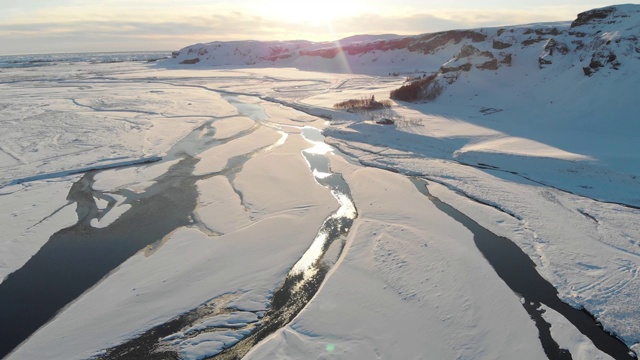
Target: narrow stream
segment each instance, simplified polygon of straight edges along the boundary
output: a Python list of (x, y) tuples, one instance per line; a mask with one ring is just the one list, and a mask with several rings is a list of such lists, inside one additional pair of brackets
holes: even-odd
[[(311, 245), (289, 272), (280, 288), (275, 290), (269, 308), (263, 313), (255, 312), (259, 319), (259, 323), (252, 323), (234, 330), (240, 336), (238, 341), (211, 355), (208, 359), (240, 359), (254, 346), (266, 337), (287, 324), (300, 312), (315, 295), (336, 258), (341, 254), (344, 244), (336, 240), (343, 239), (358, 214), (351, 198), (350, 189), (340, 174), (331, 172), (327, 155), (333, 149), (324, 143), (324, 138), (318, 128), (306, 127), (302, 129), (302, 136), (314, 146), (302, 152), (316, 181), (329, 190), (339, 203), (339, 208), (324, 221)], [(137, 337), (107, 351), (100, 359), (124, 359), (139, 357), (150, 359), (179, 359), (178, 350), (170, 343), (176, 336), (191, 338), (205, 333), (230, 331), (226, 326), (213, 326), (202, 328), (196, 333), (189, 332), (195, 325), (204, 323), (208, 319), (225, 314), (246, 310), (211, 305), (221, 302), (217, 297), (208, 302), (161, 325), (154, 327)], [(225, 100), (236, 107), (241, 114), (246, 115), (257, 121), (263, 121), (264, 112), (259, 104), (247, 104), (233, 96), (224, 96)], [(232, 184), (234, 176), (239, 170), (234, 159), (230, 159), (224, 173)], [(277, 143), (258, 152), (267, 151), (287, 140), (285, 135)], [(337, 251), (332, 251), (331, 255), (334, 259), (325, 258), (329, 249), (336, 247)], [(246, 161), (251, 155), (242, 155), (240, 163)]]
[[(270, 308), (261, 320), (261, 325), (254, 330), (251, 334), (234, 345), (207, 359), (240, 359), (262, 340), (277, 330), (288, 324), (307, 304), (317, 292), (331, 266), (330, 262), (323, 262), (324, 256), (335, 241), (348, 233), (357, 214), (355, 206), (351, 198), (350, 189), (340, 174), (331, 172), (327, 152), (331, 151), (330, 147), (324, 144), (324, 138), (319, 130), (311, 127), (304, 127), (303, 136), (310, 142), (314, 144), (313, 148), (303, 151), (303, 155), (307, 160), (316, 180), (322, 185), (329, 189), (340, 205), (339, 209), (325, 220), (312, 244), (290, 271), (281, 287), (274, 293)], [(344, 247), (340, 247), (340, 254)]]
[(495, 235), (459, 211), (430, 194), (426, 186), (426, 181), (412, 177), (412, 181), (418, 190), (430, 199), (436, 207), (463, 225), (474, 234), (474, 242), (483, 255), (490, 263), (498, 275), (513, 291), (524, 299), (523, 306), (530, 316), (538, 329), (541, 343), (547, 356), (551, 360), (563, 360), (572, 358), (569, 351), (560, 347), (551, 335), (550, 329), (551, 325), (544, 320), (540, 306), (543, 304), (556, 311), (572, 323), (579, 331), (590, 339), (597, 348), (618, 360), (626, 359), (631, 360), (636, 359), (631, 354), (629, 348), (619, 339), (603, 330), (587, 312), (575, 309), (559, 299), (557, 290), (536, 271), (534, 262), (514, 243), (506, 238)]
[[(251, 153), (231, 158), (222, 172), (194, 177), (193, 171), (198, 161), (196, 155), (214, 146), (243, 137), (264, 125), (269, 127), (268, 118), (260, 104), (247, 103), (235, 96), (223, 95), (224, 99), (255, 122), (255, 126), (226, 140), (213, 140), (212, 120), (205, 123), (172, 147), (165, 160), (179, 159), (142, 194), (128, 193), (126, 203), (133, 207), (104, 229), (91, 227), (90, 221), (99, 214), (94, 198), (101, 198), (92, 188), (96, 171), (87, 172), (72, 188), (67, 199), (77, 204), (78, 224), (59, 231), (21, 268), (7, 277), (0, 285), (0, 359), (6, 355), (68, 304), (97, 283), (119, 265), (145, 247), (160, 240), (179, 227), (192, 226), (198, 199), (196, 182), (207, 177), (220, 175), (227, 176), (232, 186), (236, 175), (247, 161), (260, 152), (269, 151), (287, 141), (286, 133), (274, 144)], [(255, 311), (256, 321), (234, 330), (242, 337), (207, 359), (240, 359), (264, 338), (291, 322), (316, 294), (333, 263), (328, 257), (339, 257), (343, 250), (343, 241), (357, 215), (349, 187), (340, 174), (331, 171), (328, 153), (336, 150), (325, 144), (321, 131), (312, 127), (303, 127), (302, 136), (314, 146), (302, 152), (316, 181), (330, 191), (339, 204), (339, 208), (325, 219), (308, 249), (292, 267), (280, 287), (274, 291), (269, 308), (265, 312)], [(541, 343), (548, 358), (554, 360), (572, 359), (570, 352), (561, 348), (551, 335), (550, 324), (544, 320), (540, 306), (544, 304), (558, 312), (591, 340), (597, 348), (616, 359), (635, 359), (623, 342), (604, 331), (588, 313), (573, 308), (561, 301), (555, 288), (538, 274), (532, 261), (519, 247), (509, 240), (495, 235), (452, 207), (429, 194), (424, 180), (412, 179), (415, 186), (441, 210), (473, 232), (475, 244), (505, 283), (524, 300), (523, 305), (538, 329)], [(225, 306), (235, 294), (227, 294), (211, 300), (192, 310), (147, 331), (138, 337), (106, 351), (101, 359), (179, 359), (179, 354), (167, 339), (205, 319), (239, 310)], [(228, 331), (228, 327), (212, 326), (188, 336), (195, 336), (207, 332)]]

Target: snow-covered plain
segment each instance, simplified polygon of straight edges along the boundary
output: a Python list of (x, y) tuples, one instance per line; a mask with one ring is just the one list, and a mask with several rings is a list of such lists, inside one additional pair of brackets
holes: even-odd
[[(473, 242), (473, 233), (441, 211), (410, 182), (406, 175), (427, 179), (429, 191), (494, 233), (510, 239), (535, 262), (537, 271), (557, 289), (562, 301), (587, 310), (638, 354), (640, 350), (640, 178), (636, 90), (639, 65), (630, 57), (619, 70), (603, 69), (588, 78), (579, 67), (540, 68), (537, 59), (546, 43), (520, 48), (511, 65), (494, 72), (476, 69), (461, 74), (434, 103), (424, 104), (397, 103), (383, 113), (346, 113), (331, 108), (342, 100), (374, 95), (381, 100), (405, 81), (399, 77), (308, 72), (285, 68), (248, 68), (244, 67), (184, 69), (170, 60), (166, 63), (64, 64), (27, 69), (16, 68), (0, 71), (0, 182), (0, 224), (4, 230), (0, 245), (0, 280), (22, 267), (54, 233), (79, 221), (74, 200), (66, 196), (84, 171), (95, 169), (91, 192), (97, 210), (89, 224), (106, 231), (143, 198), (156, 195), (148, 191), (185, 158), (193, 158), (198, 198), (189, 225), (178, 228), (128, 259), (60, 312), (9, 355), (9, 359), (81, 359), (108, 354), (107, 350), (204, 304), (226, 310), (164, 337), (158, 345), (188, 359), (207, 358), (232, 345), (259, 326), (275, 291), (312, 243), (323, 221), (341, 206), (329, 190), (317, 183), (302, 152), (316, 146), (302, 136), (305, 125), (324, 130), (332, 171), (347, 180), (358, 215), (343, 242), (344, 250), (329, 249), (336, 258), (317, 294), (292, 322), (265, 339), (246, 356), (251, 359), (490, 358), (546, 359), (536, 327), (522, 305), (522, 299), (501, 280)], [(609, 359), (559, 313), (542, 306), (554, 340), (576, 359)], [(395, 49), (387, 60), (383, 51), (358, 70), (387, 75), (380, 65), (399, 56)], [(424, 67), (457, 64), (458, 44), (442, 52)], [(396, 125), (377, 125), (371, 117), (394, 117)], [(325, 58), (323, 67), (336, 70), (337, 65)], [(514, 27), (513, 41), (527, 31)], [(417, 56), (411, 65), (399, 68), (414, 68), (421, 63)]]

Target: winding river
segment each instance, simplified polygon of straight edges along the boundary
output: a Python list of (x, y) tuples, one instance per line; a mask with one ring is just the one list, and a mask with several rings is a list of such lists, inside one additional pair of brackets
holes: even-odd
[[(334, 263), (335, 258), (339, 257), (344, 247), (344, 243), (339, 241), (345, 237), (357, 215), (356, 207), (352, 200), (349, 187), (340, 174), (330, 171), (328, 153), (335, 150), (324, 143), (324, 138), (318, 129), (305, 126), (302, 130), (303, 137), (314, 146), (302, 152), (316, 181), (330, 191), (340, 206), (322, 224), (310, 246), (288, 273), (281, 286), (274, 291), (268, 310), (262, 314), (256, 314), (260, 321), (260, 325), (251, 324), (235, 330), (245, 335), (242, 339), (208, 358), (213, 359), (240, 359), (260, 341), (292, 321), (315, 295)], [(124, 359), (138, 356), (150, 359), (179, 358), (176, 350), (170, 346), (163, 346), (162, 339), (171, 338), (205, 319), (229, 313), (235, 310), (221, 306), (211, 306), (222, 300), (216, 298), (161, 325), (148, 330), (138, 337), (107, 351), (100, 359)], [(234, 97), (228, 99), (240, 112), (257, 120), (262, 120), (262, 113), (256, 104), (247, 104)], [(211, 326), (191, 335), (227, 330), (225, 326)], [(329, 258), (324, 257), (334, 245), (337, 249)]]
[[(255, 122), (251, 128), (225, 140), (211, 140), (211, 125), (215, 118), (195, 129), (182, 140), (174, 145), (163, 161), (179, 160), (142, 193), (122, 192), (130, 209), (105, 228), (91, 227), (91, 220), (100, 216), (101, 212), (94, 199), (104, 196), (92, 188), (97, 171), (89, 171), (73, 185), (67, 199), (77, 204), (78, 221), (74, 226), (58, 231), (23, 267), (11, 274), (0, 285), (0, 357), (5, 356), (68, 305), (132, 256), (147, 246), (160, 241), (176, 229), (195, 224), (194, 213), (198, 200), (197, 181), (207, 177), (219, 175), (227, 176), (231, 183), (244, 164), (256, 154), (269, 151), (285, 142), (288, 136), (278, 125), (269, 123), (267, 115), (259, 104), (245, 102), (233, 95), (223, 95), (224, 100)], [(336, 150), (325, 144), (321, 131), (312, 127), (301, 127), (302, 136), (313, 146), (299, 154), (308, 162), (310, 172), (317, 182), (328, 190), (339, 204), (339, 208), (325, 219), (307, 250), (291, 268), (280, 287), (274, 290), (268, 310), (254, 313), (257, 320), (237, 330), (244, 335), (209, 359), (240, 359), (256, 344), (293, 320), (315, 295), (344, 247), (344, 240), (357, 216), (357, 211), (348, 185), (339, 173), (331, 172), (328, 154)], [(571, 353), (561, 348), (551, 335), (550, 325), (544, 320), (540, 306), (545, 305), (561, 314), (592, 341), (597, 348), (617, 359), (634, 359), (624, 343), (604, 331), (588, 313), (573, 308), (561, 301), (555, 288), (538, 274), (531, 259), (509, 240), (495, 235), (452, 207), (431, 196), (422, 180), (413, 178), (414, 185), (440, 209), (474, 233), (475, 244), (503, 280), (523, 300), (523, 305), (538, 329), (542, 346), (549, 359), (571, 359)], [(232, 312), (223, 296), (214, 299), (105, 352), (101, 359), (143, 358), (152, 359), (180, 358), (177, 351), (162, 341), (204, 319)], [(192, 175), (199, 160), (196, 155), (212, 147), (241, 138), (261, 127), (270, 126), (281, 132), (282, 136), (278, 142), (250, 153), (229, 159), (223, 171), (202, 176)], [(215, 332), (226, 328), (213, 326), (201, 332)]]

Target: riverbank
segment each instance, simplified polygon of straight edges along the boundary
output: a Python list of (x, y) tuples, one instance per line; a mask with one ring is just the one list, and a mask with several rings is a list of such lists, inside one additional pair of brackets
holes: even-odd
[[(556, 186), (577, 175), (570, 173), (554, 186), (509, 169), (509, 160), (497, 168), (489, 163), (468, 163), (452, 155), (474, 136), (485, 136), (462, 118), (449, 119), (397, 104), (391, 109), (399, 115), (424, 116), (418, 129), (414, 120), (386, 127), (369, 122), (370, 114), (341, 113), (330, 108), (336, 99), (366, 92), (381, 98), (402, 79), (356, 75), (311, 73), (288, 69), (171, 70), (140, 62), (13, 69), (2, 73), (2, 87), (16, 99), (7, 105), (6, 153), (18, 145), (30, 150), (20, 157), (2, 157), (4, 182), (28, 177), (34, 181), (1, 187), (0, 205), (9, 210), (0, 220), (10, 225), (0, 253), (0, 268), (7, 274), (19, 272), (33, 255), (50, 246), (50, 236), (78, 224), (78, 202), (67, 194), (84, 173), (60, 178), (38, 178), (33, 176), (151, 157), (163, 160), (121, 168), (97, 170), (84, 201), (91, 205), (83, 222), (89, 232), (109, 233), (121, 223), (141, 231), (162, 220), (159, 214), (172, 212), (173, 205), (157, 205), (142, 210), (144, 197), (160, 199), (176, 191), (162, 190), (166, 184), (190, 184), (179, 189), (193, 193), (182, 222), (126, 257), (87, 287), (15, 351), (8, 359), (37, 358), (71, 359), (98, 356), (154, 328), (187, 316), (189, 327), (178, 326), (158, 342), (162, 349), (189, 358), (208, 358), (239, 341), (257, 329), (288, 274), (316, 240), (321, 226), (340, 206), (327, 173), (342, 173), (359, 214), (347, 233), (328, 248), (326, 277), (294, 320), (259, 343), (246, 357), (258, 359), (278, 355), (298, 358), (330, 352), (350, 357), (422, 357), (427, 346), (434, 358), (476, 357), (545, 358), (538, 329), (514, 291), (502, 280), (475, 245), (473, 233), (441, 211), (415, 188), (405, 175), (427, 178), (430, 192), (492, 232), (513, 242), (531, 259), (537, 272), (557, 289), (560, 299), (575, 307), (585, 306), (607, 330), (615, 332), (630, 345), (636, 344), (637, 309), (632, 301), (640, 291), (637, 274), (640, 268), (635, 241), (640, 235), (637, 209), (595, 199)], [(548, 332), (560, 348), (569, 350), (574, 359), (608, 358), (571, 323), (549, 309), (542, 316), (551, 327)], [(306, 140), (322, 139), (311, 128), (325, 130), (326, 142), (343, 151), (348, 160)], [(566, 154), (555, 151), (550, 162), (536, 156), (539, 164), (554, 164)], [(40, 142), (49, 127), (55, 134), (50, 142)], [(21, 131), (33, 131), (21, 144), (16, 141)], [(193, 162), (187, 169), (176, 165), (185, 159)], [(213, 336), (206, 328), (226, 328)], [(17, 118), (31, 112), (18, 127)], [(202, 319), (188, 317), (190, 313), (204, 314)]]

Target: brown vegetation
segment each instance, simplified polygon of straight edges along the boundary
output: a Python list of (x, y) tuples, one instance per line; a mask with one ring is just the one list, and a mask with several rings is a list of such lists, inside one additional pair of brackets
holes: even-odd
[(392, 99), (409, 102), (426, 101), (431, 101), (438, 97), (443, 92), (443, 87), (436, 81), (437, 74), (433, 74), (416, 81), (412, 82), (390, 92), (390, 96)]
[(364, 111), (379, 110), (391, 107), (391, 102), (387, 100), (385, 101), (376, 101), (374, 96), (369, 97), (364, 97), (360, 99), (352, 99), (341, 102), (334, 105), (334, 108), (339, 109), (350, 111)]

